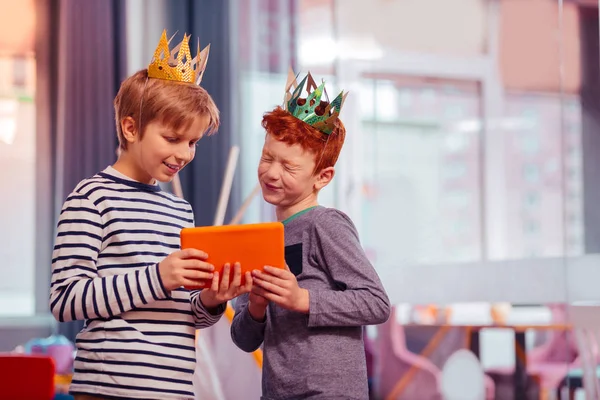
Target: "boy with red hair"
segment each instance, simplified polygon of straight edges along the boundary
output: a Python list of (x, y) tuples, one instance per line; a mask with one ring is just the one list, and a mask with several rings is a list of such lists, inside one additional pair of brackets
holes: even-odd
[[(350, 218), (340, 211), (318, 205), (318, 193), (334, 178), (334, 167), (345, 140), (345, 127), (338, 117), (345, 97), (342, 93), (331, 102), (323, 100), (324, 84), (317, 86), (309, 73), (298, 86), (292, 74), (287, 86), (284, 108), (278, 107), (264, 115), (262, 124), (267, 132), (258, 171), (258, 175), (264, 199), (275, 206), (277, 219), (284, 223), (287, 271), (266, 266), (264, 272), (254, 271), (252, 292), (239, 298), (235, 305), (236, 311), (231, 330), (233, 341), (244, 351), (251, 352), (263, 346), (264, 355), (263, 374), (263, 399), (368, 399), (367, 374), (362, 326), (386, 322), (390, 314), (390, 303), (378, 276), (361, 247), (356, 229)], [(308, 96), (300, 98), (306, 83)]]

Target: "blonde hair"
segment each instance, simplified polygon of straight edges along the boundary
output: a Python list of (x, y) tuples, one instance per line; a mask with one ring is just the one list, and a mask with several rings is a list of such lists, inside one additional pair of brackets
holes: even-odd
[(195, 84), (177, 82), (168, 80), (148, 78), (147, 70), (145, 69), (137, 72), (122, 82), (118, 93), (114, 100), (115, 119), (118, 138), (121, 149), (127, 149), (127, 144), (121, 128), (121, 121), (127, 117), (131, 117), (136, 123), (141, 138), (144, 133), (144, 127), (153, 121), (157, 121), (177, 131), (191, 125), (195, 118), (201, 116), (209, 116), (209, 124), (206, 134), (210, 135), (216, 132), (220, 124), (219, 111), (213, 100), (206, 90)]

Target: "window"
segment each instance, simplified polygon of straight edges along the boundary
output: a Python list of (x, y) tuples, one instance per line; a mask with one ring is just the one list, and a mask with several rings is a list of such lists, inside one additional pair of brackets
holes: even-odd
[(530, 164), (526, 164), (523, 168), (523, 177), (525, 182), (533, 184), (538, 183), (540, 179), (540, 175), (538, 167), (535, 165)]
[(35, 93), (36, 63), (33, 48), (35, 14), (33, 1), (11, 2), (10, 11), (0, 18), (0, 76), (0, 183), (3, 194), (0, 198), (0, 265), (0, 274), (3, 278), (0, 282), (0, 317), (29, 316), (35, 314), (35, 256), (36, 228), (35, 224), (36, 206), (36, 166)]
[[(377, 265), (384, 267), (397, 265), (405, 261), (429, 263), (471, 261), (479, 258), (481, 249), (480, 222), (479, 148), (480, 122), (480, 95), (477, 83), (444, 81), (426, 82), (402, 76), (396, 76), (391, 79), (375, 79), (372, 84), (359, 86), (362, 91), (354, 95), (361, 99), (374, 99), (375, 115), (361, 114), (360, 132), (362, 145), (357, 155), (361, 159), (353, 161), (361, 164), (359, 181), (370, 189), (361, 199), (361, 215), (357, 219), (363, 245), (376, 256)], [(355, 129), (352, 138), (359, 134)]]
[(524, 203), (526, 207), (531, 207), (533, 208), (539, 206), (540, 202), (540, 197), (539, 193), (534, 192), (530, 192), (526, 194), (525, 198)]

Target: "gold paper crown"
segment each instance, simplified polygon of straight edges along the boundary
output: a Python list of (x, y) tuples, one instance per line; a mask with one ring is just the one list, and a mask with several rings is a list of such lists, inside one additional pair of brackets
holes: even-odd
[(192, 60), (189, 44), (190, 35), (185, 35), (181, 43), (180, 43), (171, 50), (169, 50), (169, 45), (174, 36), (167, 40), (166, 30), (163, 30), (160, 40), (154, 54), (152, 61), (148, 67), (148, 77), (153, 78), (171, 80), (199, 85), (202, 79), (208, 58), (210, 45), (206, 46), (200, 53), (200, 46), (198, 41), (197, 55)]

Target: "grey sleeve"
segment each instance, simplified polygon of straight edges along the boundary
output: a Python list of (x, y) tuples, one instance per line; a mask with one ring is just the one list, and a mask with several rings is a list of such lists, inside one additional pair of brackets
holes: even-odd
[(359, 326), (385, 323), (390, 316), (390, 302), (381, 282), (374, 268), (369, 261), (359, 241), (358, 234), (352, 221), (343, 213), (334, 209), (328, 209), (319, 219), (315, 226), (313, 246), (313, 252), (318, 261), (327, 271), (338, 289), (309, 290), (309, 327), (338, 326)]
[(238, 297), (235, 301), (235, 313), (231, 327), (231, 336), (233, 341), (237, 347), (246, 352), (252, 352), (258, 349), (264, 341), (264, 333), (266, 325), (266, 318), (264, 322), (259, 322), (253, 319), (247, 308), (249, 295), (245, 294)]

